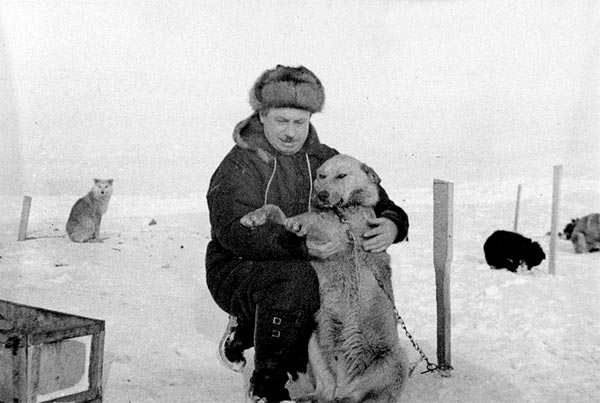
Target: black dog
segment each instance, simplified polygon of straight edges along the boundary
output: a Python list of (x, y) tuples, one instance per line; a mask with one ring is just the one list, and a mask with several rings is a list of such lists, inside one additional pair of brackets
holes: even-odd
[(492, 268), (497, 269), (505, 268), (512, 272), (516, 272), (518, 267), (525, 262), (529, 270), (533, 267), (539, 265), (546, 257), (544, 251), (538, 243), (517, 233), (508, 231), (498, 230), (488, 237), (484, 244), (484, 250), (486, 261)]

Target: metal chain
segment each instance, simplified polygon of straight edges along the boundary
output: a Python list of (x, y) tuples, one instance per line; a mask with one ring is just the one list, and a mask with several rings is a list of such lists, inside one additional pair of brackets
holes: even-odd
[[(431, 363), (426, 355), (408, 330), (404, 321), (400, 315), (392, 297), (386, 290), (382, 281), (377, 276), (373, 270), (371, 269), (373, 275), (379, 286), (390, 301), (393, 307), (396, 318), (414, 348), (421, 355), (421, 361), (426, 361), (426, 370), (420, 373), (424, 374), (429, 372), (453, 370), (452, 366), (446, 365), (439, 365)], [(349, 239), (353, 245), (353, 250), (352, 252), (356, 267), (357, 269), (359, 264), (358, 242), (356, 242), (354, 234), (353, 234), (350, 226), (339, 210), (334, 210), (343, 225), (347, 225), (346, 232)], [(414, 367), (410, 372), (412, 373)]]
[(394, 303), (392, 296), (387, 292), (382, 281), (373, 274), (378, 284), (393, 305), (394, 312), (397, 320), (404, 331), (407, 337), (416, 351), (421, 355), (421, 361), (426, 361), (426, 370), (420, 373), (423, 374), (435, 371), (442, 371), (454, 369), (450, 366), (445, 365), (441, 366), (437, 365), (430, 362), (427, 356), (415, 340), (411, 334), (408, 330), (404, 321), (400, 315), (398, 310)]

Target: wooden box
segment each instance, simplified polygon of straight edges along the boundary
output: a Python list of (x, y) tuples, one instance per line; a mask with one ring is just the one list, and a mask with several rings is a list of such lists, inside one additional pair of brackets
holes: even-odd
[(98, 320), (0, 300), (0, 403), (82, 402), (102, 402), (102, 373), (104, 342), (104, 321)]

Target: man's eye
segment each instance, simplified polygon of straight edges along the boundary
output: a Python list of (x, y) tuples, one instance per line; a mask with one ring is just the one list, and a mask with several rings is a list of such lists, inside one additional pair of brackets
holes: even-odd
[(342, 179), (346, 177), (348, 175), (344, 173), (342, 174), (340, 174), (336, 176), (336, 179)]

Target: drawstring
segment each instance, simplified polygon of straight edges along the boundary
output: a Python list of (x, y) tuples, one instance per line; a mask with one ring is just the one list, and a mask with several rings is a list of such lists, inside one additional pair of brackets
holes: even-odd
[(274, 158), (274, 167), (270, 178), (267, 184), (267, 185), (264, 198), (264, 205), (268, 204), (267, 203), (267, 200), (270, 187), (276, 172), (277, 166), (277, 160), (278, 159)]
[(308, 170), (309, 176), (308, 174), (310, 186), (308, 201), (307, 211), (310, 212), (311, 210), (311, 203), (313, 188), (312, 172), (311, 169), (309, 158), (307, 153), (305, 153), (305, 154)]
[[(310, 184), (309, 195), (308, 200), (307, 211), (311, 211), (311, 202), (313, 190), (312, 170), (311, 169), (309, 157), (307, 153), (305, 153), (305, 157), (307, 163), (309, 183)], [(266, 205), (268, 200), (268, 196), (269, 190), (275, 175), (277, 168), (277, 158), (274, 158), (274, 165), (273, 170), (267, 185), (264, 198), (264, 205)]]

